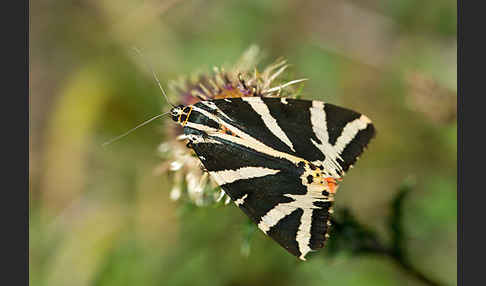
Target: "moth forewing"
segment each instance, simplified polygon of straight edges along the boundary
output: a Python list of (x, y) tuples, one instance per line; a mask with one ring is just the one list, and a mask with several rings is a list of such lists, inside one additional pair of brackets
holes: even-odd
[[(318, 101), (302, 100), (287, 98), (244, 97), (246, 98), (230, 98), (199, 102), (192, 106), (190, 115), (173, 118), (183, 126), (191, 146), (211, 176), (225, 192), (258, 226), (263, 232), (271, 237), (289, 252), (303, 260), (309, 252), (323, 247), (328, 236), (332, 206), (337, 188), (337, 183), (348, 169), (354, 163), (374, 134), (374, 127), (367, 117), (351, 110)], [(181, 107), (177, 114), (188, 114), (183, 112), (186, 107)]]

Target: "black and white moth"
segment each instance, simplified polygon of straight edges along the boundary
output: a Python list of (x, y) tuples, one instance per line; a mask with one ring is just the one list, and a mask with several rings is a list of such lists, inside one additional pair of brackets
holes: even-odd
[(258, 97), (242, 97), (201, 101), (191, 105), (174, 107), (171, 111), (172, 119), (182, 125), (189, 147), (193, 149), (210, 175), (233, 201), (264, 232), (292, 254), (303, 260), (309, 252), (323, 247), (329, 235), (330, 218), (338, 182), (346, 172), (355, 162), (375, 133), (373, 124), (367, 117), (351, 110), (319, 101), (284, 98)]

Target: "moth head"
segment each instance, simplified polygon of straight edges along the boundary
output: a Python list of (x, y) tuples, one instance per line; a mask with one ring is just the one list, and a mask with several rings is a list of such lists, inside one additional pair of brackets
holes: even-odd
[(187, 123), (189, 116), (192, 110), (192, 106), (189, 106), (179, 105), (171, 109), (170, 113), (173, 121), (174, 121), (182, 125), (183, 126)]

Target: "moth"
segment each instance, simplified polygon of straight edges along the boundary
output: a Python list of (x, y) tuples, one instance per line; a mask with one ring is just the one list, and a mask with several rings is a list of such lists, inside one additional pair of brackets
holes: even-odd
[(333, 205), (338, 185), (344, 175), (354, 164), (375, 133), (374, 126), (368, 117), (357, 112), (321, 101), (286, 98), (253, 96), (200, 101), (192, 105), (180, 105), (171, 109), (170, 114), (173, 120), (182, 126), (188, 147), (192, 148), (209, 174), (240, 209), (264, 232), (289, 252), (304, 261), (308, 253), (323, 248), (329, 235), (330, 217), (333, 212)]

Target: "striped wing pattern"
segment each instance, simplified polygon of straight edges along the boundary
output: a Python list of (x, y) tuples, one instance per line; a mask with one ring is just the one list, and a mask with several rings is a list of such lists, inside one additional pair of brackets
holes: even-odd
[(329, 220), (334, 199), (334, 192), (323, 178), (341, 178), (344, 174), (355, 162), (374, 134), (374, 127), (366, 116), (347, 109), (317, 101), (276, 98), (245, 97), (198, 102), (193, 108), (184, 130), (195, 152), (212, 177), (231, 198), (258, 226), (263, 232), (271, 237), (289, 252), (303, 260), (309, 252), (323, 247), (328, 235)]

